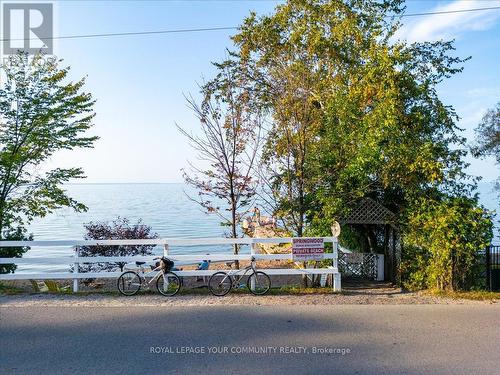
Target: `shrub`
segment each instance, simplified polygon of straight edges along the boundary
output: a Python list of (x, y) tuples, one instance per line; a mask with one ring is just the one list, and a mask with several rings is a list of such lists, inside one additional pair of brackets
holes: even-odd
[[(131, 224), (129, 219), (119, 217), (110, 223), (108, 222), (91, 222), (85, 225), (86, 233), (84, 237), (85, 240), (108, 240), (131, 239), (154, 239), (160, 236), (152, 231), (151, 227), (144, 224), (140, 218), (135, 224)], [(146, 255), (152, 255), (155, 245), (136, 245), (132, 246), (82, 246), (80, 249), (80, 256), (92, 257), (93, 256), (123, 256)], [(81, 272), (98, 272), (104, 270), (108, 271), (123, 270), (125, 263), (120, 262), (116, 263), (103, 263), (81, 264), (79, 267)]]
[(464, 197), (452, 197), (439, 201), (424, 199), (420, 200), (417, 208), (410, 214), (408, 230), (405, 236), (402, 269), (403, 286), (412, 289), (428, 288), (442, 290), (467, 290), (477, 286), (480, 281), (477, 265), (481, 250), (490, 244), (492, 236), (492, 214), (479, 205), (476, 199)]

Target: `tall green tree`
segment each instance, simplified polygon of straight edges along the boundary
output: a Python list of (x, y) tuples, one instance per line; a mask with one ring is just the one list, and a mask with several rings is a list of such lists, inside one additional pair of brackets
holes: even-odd
[[(27, 233), (26, 227), (34, 217), (42, 217), (61, 207), (70, 207), (77, 211), (84, 211), (86, 207), (66, 194), (62, 184), (74, 178), (85, 178), (82, 168), (57, 168), (41, 173), (41, 168), (46, 161), (58, 151), (92, 147), (97, 137), (86, 135), (92, 125), (94, 101), (89, 93), (83, 91), (84, 79), (73, 82), (68, 82), (69, 67), (59, 67), (60, 60), (39, 54), (34, 56), (19, 53), (9, 57), (1, 67), (2, 82), (0, 88), (0, 240), (19, 240), (32, 238)], [(0, 257), (20, 256), (25, 249), (17, 248), (0, 248)], [(13, 271), (16, 267), (8, 265), (0, 271)]]
[[(399, 25), (398, 16), (404, 9), (402, 1), (312, 0), (290, 0), (278, 6), (273, 14), (260, 17), (252, 13), (244, 22), (234, 40), (236, 47), (230, 63), (244, 78), (244, 86), (259, 108), (265, 108), (270, 123), (263, 154), (272, 198), (276, 201), (274, 211), (298, 236), (307, 233), (328, 234), (331, 221), (343, 216), (365, 196), (374, 198), (399, 215), (403, 233), (413, 233), (409, 219), (424, 209), (417, 203), (424, 195), (436, 207), (425, 209), (435, 215), (450, 211), (437, 209), (470, 202), (488, 216), (473, 197), (475, 181), (466, 174), (464, 158), (467, 152), (464, 138), (459, 135), (455, 110), (441, 101), (436, 89), (444, 80), (461, 71), (465, 60), (455, 56), (453, 42), (407, 43), (393, 40)], [(365, 227), (365, 234), (377, 243), (382, 236)], [(486, 243), (489, 232), (485, 230), (478, 243)], [(469, 230), (470, 221), (462, 220), (462, 230)], [(474, 210), (469, 210), (472, 219)]]
[[(444, 79), (460, 71), (462, 59), (451, 56), (453, 45), (447, 42), (412, 44), (394, 43), (393, 36), (398, 27), (397, 16), (403, 9), (401, 1), (307, 1), (291, 0), (277, 7), (275, 14), (258, 18), (254, 13), (246, 19), (239, 34), (234, 37), (238, 50), (235, 55), (252, 83), (259, 99), (270, 111), (273, 123), (269, 136), (268, 161), (275, 162), (291, 153), (292, 163), (283, 163), (303, 166), (316, 198), (323, 196), (325, 201), (319, 202), (309, 198), (310, 205), (317, 213), (316, 204), (331, 207), (331, 215), (335, 216), (336, 207), (371, 192), (380, 193), (390, 186), (393, 195), (404, 187), (436, 186), (445, 180), (463, 177), (463, 149), (453, 150), (457, 144), (463, 145), (464, 139), (457, 136), (456, 115), (452, 108), (442, 104), (436, 92), (436, 87)], [(288, 146), (300, 134), (305, 134), (303, 142), (298, 142), (292, 153), (288, 147), (275, 147), (281, 142)], [(296, 210), (296, 206), (289, 204), (290, 210)], [(295, 178), (303, 173), (297, 169)], [(284, 201), (290, 199), (283, 194)]]
[[(292, 1), (279, 6), (273, 15), (261, 17), (252, 14), (245, 21), (234, 40), (238, 48), (235, 54), (243, 72), (253, 84), (252, 93), (269, 112), (272, 123), (267, 139), (264, 156), (268, 171), (272, 197), (277, 201), (275, 212), (296, 234), (303, 235), (316, 215), (323, 215), (322, 208), (328, 207), (330, 219), (338, 213), (340, 203), (362, 196), (371, 183), (368, 179), (367, 166), (374, 168), (376, 136), (381, 132), (373, 132), (381, 118), (388, 122), (391, 108), (387, 103), (394, 92), (379, 80), (391, 69), (388, 48), (388, 39), (392, 34), (394, 27), (385, 21), (386, 17), (401, 12), (400, 1)], [(378, 92), (385, 94), (383, 101), (374, 102)]]

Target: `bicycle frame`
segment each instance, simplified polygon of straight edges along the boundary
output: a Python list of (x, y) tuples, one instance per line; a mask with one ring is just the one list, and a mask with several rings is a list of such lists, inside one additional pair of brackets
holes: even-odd
[[(229, 270), (226, 274), (226, 275), (222, 281), (223, 282), (228, 278), (226, 277), (230, 277), (232, 281), (232, 288), (235, 289), (242, 279), (247, 275), (250, 270), (254, 272), (255, 274), (256, 270), (253, 264), (251, 264), (244, 269), (242, 270)], [(250, 272), (249, 276), (252, 274)]]
[[(135, 272), (139, 275), (141, 282), (142, 285), (147, 285), (149, 288), (153, 281), (156, 281), (160, 276), (161, 275), (165, 275), (161, 266), (155, 268), (155, 269), (146, 272), (145, 268), (141, 265), (140, 265), (138, 270), (136, 269), (127, 269)], [(147, 277), (152, 274), (157, 271), (159, 271), (152, 278), (149, 282), (146, 282), (146, 277)]]

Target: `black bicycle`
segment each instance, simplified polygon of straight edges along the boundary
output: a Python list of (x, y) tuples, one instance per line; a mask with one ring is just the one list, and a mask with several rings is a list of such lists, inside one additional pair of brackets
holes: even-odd
[(246, 284), (241, 283), (242, 279), (247, 276), (246, 287), (255, 295), (262, 295), (268, 292), (271, 287), (271, 281), (269, 276), (265, 273), (261, 271), (257, 271), (254, 265), (255, 258), (253, 256), (250, 265), (244, 269), (240, 270), (232, 270), (228, 272), (220, 271), (213, 274), (209, 280), (208, 286), (211, 293), (216, 296), (223, 296), (229, 293), (230, 289), (238, 289)]
[(124, 295), (129, 296), (135, 295), (140, 290), (142, 286), (150, 287), (152, 283), (156, 281), (156, 288), (158, 292), (165, 296), (173, 296), (179, 292), (182, 283), (180, 278), (175, 273), (171, 272), (174, 264), (171, 260), (165, 257), (157, 258), (153, 259), (158, 261), (155, 266), (151, 266), (151, 271), (146, 271), (143, 265), (147, 262), (135, 262), (136, 266), (140, 269), (135, 271), (130, 270), (123, 273), (118, 277), (117, 285), (119, 292)]

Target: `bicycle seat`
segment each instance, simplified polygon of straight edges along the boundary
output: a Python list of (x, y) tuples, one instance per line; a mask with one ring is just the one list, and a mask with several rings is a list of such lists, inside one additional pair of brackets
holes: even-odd
[(139, 266), (144, 264), (147, 262), (141, 261), (137, 261), (135, 262), (137, 266)]

